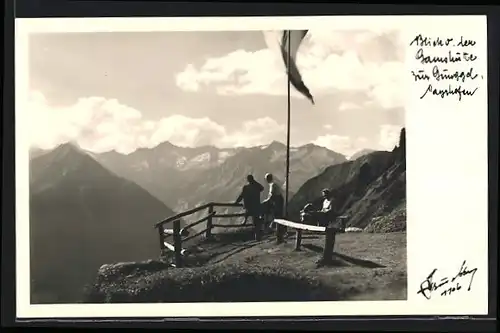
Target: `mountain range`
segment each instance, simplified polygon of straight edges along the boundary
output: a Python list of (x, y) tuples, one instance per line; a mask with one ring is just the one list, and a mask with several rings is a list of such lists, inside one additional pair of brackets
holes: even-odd
[[(167, 142), (150, 149), (140, 149), (130, 154), (121, 154), (114, 151), (99, 154), (86, 151), (71, 143), (64, 144), (52, 150), (30, 150), (30, 259), (32, 303), (72, 303), (80, 301), (86, 285), (90, 284), (100, 265), (116, 262), (138, 261), (157, 258), (159, 254), (158, 236), (152, 226), (156, 222), (192, 207), (209, 202), (234, 202), (250, 173), (262, 184), (265, 173), (271, 172), (282, 186), (285, 178), (286, 145), (275, 141), (267, 145), (245, 148), (222, 149), (211, 146), (193, 148), (179, 147)], [(290, 219), (298, 220), (300, 211), (308, 202), (320, 207), (322, 188), (329, 188), (333, 191), (335, 204), (339, 214), (349, 215), (348, 225), (363, 228), (368, 231), (381, 232), (406, 230), (406, 192), (405, 134), (403, 128), (399, 145), (391, 152), (365, 150), (348, 160), (343, 155), (312, 144), (290, 148)]]
[(53, 150), (32, 158), (30, 162), (30, 270), (32, 303), (74, 303), (80, 300), (85, 285), (91, 283), (97, 269), (102, 265), (110, 262), (137, 261), (155, 258), (159, 255), (158, 237), (152, 225), (166, 216), (174, 214), (172, 210), (148, 192), (133, 182), (120, 177), (105, 168), (85, 152), (71, 144), (64, 144)]
[[(246, 180), (247, 174), (253, 174), (261, 183), (266, 172), (273, 173), (279, 184), (284, 179), (286, 151), (286, 146), (278, 142), (273, 142), (268, 145), (249, 148), (220, 149), (212, 146), (192, 148), (178, 147), (166, 142), (152, 149), (140, 149), (128, 155), (112, 152), (98, 154), (88, 152), (71, 143), (64, 144), (52, 150), (34, 149), (30, 151), (30, 259), (32, 303), (50, 303), (79, 302), (85, 285), (89, 283), (100, 265), (113, 262), (136, 261), (158, 258), (159, 252), (157, 235), (152, 227), (154, 223), (183, 210), (209, 201), (230, 202), (235, 200)], [(346, 161), (344, 155), (311, 144), (290, 149), (290, 192), (297, 191), (304, 182), (328, 166)]]
[[(284, 186), (286, 155), (286, 146), (280, 142), (274, 141), (267, 145), (245, 148), (220, 149), (212, 146), (192, 148), (178, 147), (166, 142), (151, 149), (140, 149), (128, 155), (120, 154), (114, 151), (101, 154), (93, 154), (93, 157), (108, 169), (125, 178), (133, 181), (147, 190), (168, 206), (177, 211), (182, 211), (210, 201), (233, 202), (239, 194), (248, 174), (253, 174), (256, 179), (264, 185), (264, 175), (269, 172), (273, 174), (277, 183)], [(289, 190), (290, 199), (303, 183), (320, 172), (327, 166), (342, 163), (347, 161), (346, 157), (329, 149), (311, 144), (290, 148), (290, 178)], [(262, 199), (268, 194), (263, 192)]]

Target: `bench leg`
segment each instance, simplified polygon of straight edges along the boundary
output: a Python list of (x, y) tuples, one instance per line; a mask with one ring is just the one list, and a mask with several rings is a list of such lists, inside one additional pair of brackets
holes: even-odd
[(297, 229), (296, 232), (295, 249), (295, 251), (300, 251), (301, 249), (302, 231), (303, 230)]

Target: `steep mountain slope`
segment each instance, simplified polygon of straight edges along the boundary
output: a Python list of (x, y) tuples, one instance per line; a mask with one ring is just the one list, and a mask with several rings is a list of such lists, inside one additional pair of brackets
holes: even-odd
[(365, 226), (365, 231), (374, 232), (387, 232), (406, 231), (406, 133), (403, 127), (400, 136), (399, 145), (392, 151), (393, 163), (389, 169), (376, 180), (366, 192), (364, 197), (358, 201), (358, 206), (369, 202), (369, 209), (365, 209), (366, 214), (357, 214), (354, 212), (364, 212), (362, 207), (352, 206), (348, 214), (352, 216), (350, 223)]
[[(124, 177), (132, 180), (146, 189), (176, 211), (184, 210), (209, 201), (234, 201), (245, 182), (246, 175), (252, 173), (262, 184), (265, 173), (270, 172), (274, 174), (279, 183), (283, 184), (285, 177), (286, 145), (275, 141), (268, 145), (249, 148), (221, 149), (209, 146), (194, 148), (187, 148), (177, 147), (169, 143), (164, 143), (152, 149), (142, 149), (128, 155), (122, 155), (115, 152), (94, 155), (96, 159), (111, 170)], [(290, 192), (294, 193), (305, 181), (322, 170), (325, 166), (343, 162), (347, 159), (342, 155), (321, 147), (311, 144), (291, 149), (290, 164)]]
[(399, 145), (391, 152), (374, 152), (360, 157), (355, 160), (329, 167), (320, 174), (306, 182), (292, 199), (290, 203), (291, 220), (298, 220), (300, 210), (308, 203), (312, 203), (319, 209), (322, 200), (320, 196), (322, 188), (330, 188), (333, 194), (335, 206), (339, 214), (350, 216), (347, 225), (366, 229), (368, 231), (403, 231), (406, 227), (406, 174), (405, 151), (405, 130), (402, 128)]
[(90, 282), (96, 270), (103, 264), (111, 262), (145, 260), (158, 257), (159, 253), (158, 239), (152, 224), (165, 217), (174, 214), (171, 210), (141, 187), (112, 173), (83, 151), (70, 144), (64, 144), (52, 151), (32, 159), (30, 165), (30, 254), (32, 303), (80, 302), (84, 286)]
[(358, 158), (371, 153), (375, 151), (376, 150), (370, 149), (363, 149), (350, 156), (349, 160), (353, 161), (354, 160), (358, 159)]
[(218, 149), (212, 146), (208, 146), (193, 148), (177, 147), (168, 142), (165, 142), (151, 149), (142, 148), (128, 155), (118, 153), (114, 151), (100, 154), (92, 154), (93, 157), (110, 170), (123, 177), (133, 181), (147, 190), (169, 206), (175, 208), (178, 204), (178, 198), (177, 191), (186, 187), (186, 183), (202, 171), (211, 168), (216, 167), (223, 163), (227, 158), (234, 155), (239, 149)]
[(33, 147), (35, 148), (30, 148), (29, 153), (29, 158), (30, 160), (42, 155), (50, 151), (51, 150), (47, 150), (39, 148)]

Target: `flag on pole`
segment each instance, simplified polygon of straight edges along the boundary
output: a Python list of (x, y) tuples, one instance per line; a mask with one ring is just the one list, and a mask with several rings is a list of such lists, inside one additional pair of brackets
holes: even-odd
[(288, 31), (286, 30), (281, 33), (280, 49), (282, 56), (289, 78), (290, 82), (295, 88), (298, 91), (310, 100), (312, 104), (314, 104), (314, 100), (308, 88), (303, 81), (300, 73), (296, 64), (296, 58), (299, 47), (309, 30), (292, 30)]

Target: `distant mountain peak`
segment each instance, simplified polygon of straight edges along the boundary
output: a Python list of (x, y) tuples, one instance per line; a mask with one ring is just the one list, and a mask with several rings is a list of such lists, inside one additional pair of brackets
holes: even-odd
[(169, 141), (165, 141), (163, 142), (162, 142), (155, 147), (153, 147), (153, 149), (156, 148), (170, 148), (179, 147), (173, 144)]
[[(74, 144), (63, 144), (47, 154), (40, 156), (32, 161), (30, 167), (30, 234), (32, 294), (47, 294), (61, 302), (72, 303), (82, 301), (82, 293), (86, 284), (92, 283), (95, 272), (103, 263), (146, 260), (157, 256), (158, 248), (154, 241), (155, 233), (150, 224), (175, 214), (171, 210), (146, 190), (133, 182), (120, 177), (105, 168)], [(68, 271), (68, 264), (73, 266)]]
[(315, 144), (313, 143), (308, 143), (306, 144), (305, 144), (297, 148), (315, 149), (319, 148), (320, 149), (329, 149)]
[(38, 147), (30, 147), (29, 152), (29, 156), (30, 160), (34, 158), (38, 157), (46, 153), (50, 152), (50, 149), (46, 149), (48, 150)]
[(349, 160), (356, 160), (356, 159), (369, 154), (376, 151), (376, 150), (368, 148), (365, 148), (358, 151), (349, 157)]
[(286, 148), (286, 145), (281, 142), (277, 141), (278, 140), (274, 140), (268, 145), (264, 147), (267, 149), (271, 149), (271, 150), (275, 149), (279, 149)]
[(51, 153), (56, 156), (66, 156), (83, 155), (87, 155), (87, 152), (85, 151), (75, 143), (73, 142), (69, 142), (60, 145), (53, 149)]

